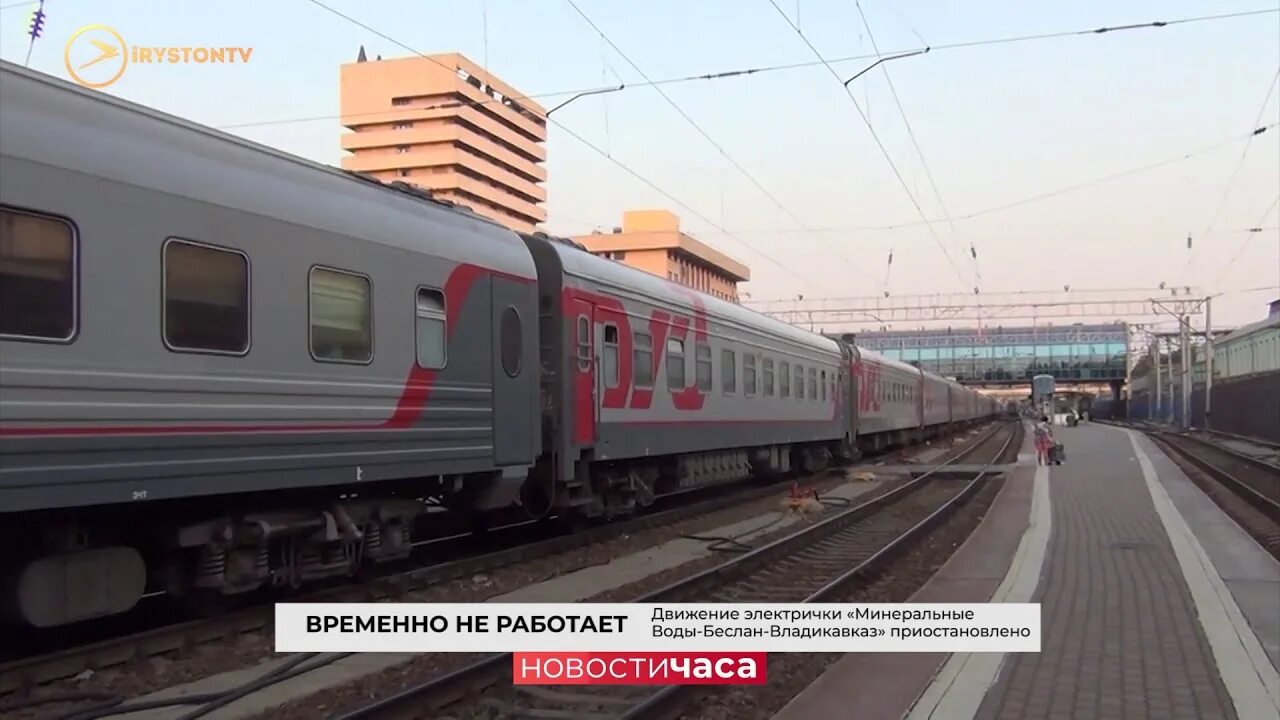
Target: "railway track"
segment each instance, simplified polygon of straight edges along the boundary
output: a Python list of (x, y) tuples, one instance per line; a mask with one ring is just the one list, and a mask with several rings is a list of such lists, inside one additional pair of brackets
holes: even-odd
[[(1006, 455), (1021, 433), (1020, 422), (997, 427), (971, 446), (909, 482), (790, 535), (693, 576), (638, 598), (634, 602), (819, 602), (873, 576), (947, 518), (982, 487), (989, 474), (985, 469), (966, 481), (946, 477), (945, 469), (963, 458), (983, 452), (986, 469)], [(659, 690), (643, 687), (595, 688), (591, 694), (514, 686), (511, 682), (511, 654), (494, 654), (460, 670), (416, 684), (392, 696), (345, 713), (337, 720), (405, 720), (423, 718), (622, 718), (629, 720), (677, 717), (698, 695), (699, 689), (676, 686)]]
[(1226, 439), (1249, 443), (1278, 452), (1280, 452), (1280, 443), (1258, 438), (1236, 434), (1218, 430), (1199, 428), (1193, 428), (1193, 432), (1200, 432)]
[[(703, 501), (650, 513), (628, 520), (528, 542), (517, 544), (497, 550), (374, 578), (363, 583), (331, 588), (290, 600), (301, 602), (374, 602), (393, 598), (438, 584), (491, 572), (502, 568), (584, 548), (622, 536), (704, 516), (733, 505), (752, 502), (777, 494), (782, 480), (734, 491), (727, 498), (723, 487)], [(187, 657), (203, 646), (234, 642), (237, 638), (269, 631), (273, 620), (273, 605), (269, 602), (215, 617), (178, 622), (0, 664), (0, 699), (89, 671), (100, 671), (152, 657), (166, 656)], [(814, 484), (838, 469), (801, 479), (801, 484)], [(515, 526), (490, 531), (513, 532)]]
[(1280, 466), (1215, 443), (1195, 435), (1163, 430), (1146, 430), (1147, 434), (1177, 462), (1193, 471), (1186, 474), (1229, 515), (1257, 540), (1271, 554), (1280, 560)]
[[(659, 511), (627, 520), (497, 550), (375, 578), (362, 584), (340, 586), (289, 600), (298, 602), (377, 602), (449, 581), (490, 572), (508, 566), (582, 548), (620, 536), (690, 519), (725, 509), (727, 503), (747, 503), (777, 494), (781, 481), (741, 491), (727, 498), (722, 494), (688, 505)], [(232, 641), (239, 636), (269, 631), (274, 618), (272, 602), (216, 617), (187, 621), (0, 664), (0, 696), (75, 676), (86, 670), (98, 671), (153, 656), (187, 654), (199, 646)], [(802, 481), (815, 483), (827, 472)]]

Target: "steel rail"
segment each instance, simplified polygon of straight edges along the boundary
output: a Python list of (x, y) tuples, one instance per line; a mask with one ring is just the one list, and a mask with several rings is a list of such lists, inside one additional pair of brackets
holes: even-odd
[(1261, 438), (1254, 437), (1213, 429), (1197, 427), (1193, 427), (1192, 431), (1202, 432), (1223, 437), (1229, 439), (1251, 443), (1263, 447), (1273, 450), (1280, 451), (1280, 442), (1276, 442)]
[(1280, 525), (1280, 501), (1266, 495), (1251, 483), (1216, 465), (1210, 460), (1179, 444), (1175, 439), (1194, 443), (1213, 452), (1217, 452), (1273, 476), (1272, 481), (1280, 488), (1280, 467), (1238, 453), (1210, 442), (1183, 434), (1164, 431), (1155, 431), (1147, 433), (1164, 449), (1170, 450), (1224, 486), (1274, 522)]
[[(1168, 435), (1178, 437), (1198, 444), (1212, 451), (1227, 455), (1239, 461), (1268, 472), (1280, 474), (1280, 464), (1254, 456), (1194, 434), (1194, 428), (1191, 432), (1163, 431)], [(1259, 441), (1250, 441), (1260, 446), (1265, 446)]]
[[(957, 494), (922, 520), (858, 565), (852, 568), (799, 602), (804, 603), (816, 603), (821, 602), (846, 589), (861, 579), (874, 576), (878, 570), (921, 537), (940, 525), (979, 490), (992, 465), (1005, 455), (1018, 434), (1016, 427), (994, 456), (974, 478)], [(663, 688), (621, 715), (617, 720), (677, 720), (693, 701), (706, 689), (701, 687), (676, 685)]]
[[(663, 510), (579, 532), (569, 533), (472, 556), (433, 564), (379, 577), (365, 584), (327, 588), (290, 601), (297, 602), (371, 602), (393, 597), (445, 582), (586, 547), (621, 536), (679, 522), (725, 509), (727, 501), (744, 504), (777, 494), (781, 478), (758, 488), (746, 489), (728, 498), (722, 493), (695, 503)], [(186, 621), (0, 664), (0, 696), (75, 676), (86, 670), (100, 671), (139, 659), (174, 653), (184, 653), (195, 647), (223, 641), (269, 628), (274, 619), (273, 603), (239, 610), (216, 617)], [(803, 478), (806, 483), (820, 481), (830, 470)], [(523, 524), (494, 529), (528, 527)]]
[[(749, 573), (771, 559), (783, 556), (869, 516), (931, 482), (934, 476), (985, 446), (1005, 428), (998, 425), (977, 441), (908, 482), (826, 519), (706, 570), (630, 601), (636, 603), (677, 601), (704, 592), (707, 588), (725, 584), (726, 578)], [(504, 679), (511, 669), (512, 653), (496, 653), (457, 670), (412, 686), (363, 706), (333, 716), (331, 720), (397, 720), (423, 717), (484, 690)], [(956, 498), (967, 497), (975, 491), (985, 471), (953, 498), (908, 532), (915, 533), (920, 526), (942, 516), (942, 510), (955, 507)], [(1018, 432), (1015, 424), (1013, 432), (986, 467), (990, 467), (1006, 450)], [(901, 537), (871, 558), (878, 563), (886, 557), (886, 549), (901, 547)], [(859, 566), (871, 567), (870, 561)]]

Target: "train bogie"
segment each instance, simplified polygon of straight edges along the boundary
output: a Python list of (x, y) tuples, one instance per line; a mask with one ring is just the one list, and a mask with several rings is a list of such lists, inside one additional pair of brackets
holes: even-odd
[(567, 428), (552, 450), (562, 457), (563, 502), (594, 516), (624, 513), (659, 496), (738, 479), (762, 471), (787, 471), (794, 465), (816, 468), (852, 446), (846, 404), (841, 402), (848, 381), (842, 376), (844, 351), (838, 343), (654, 276), (585, 252), (568, 243), (541, 236), (526, 237), (539, 268), (541, 303), (557, 320), (543, 324), (542, 353), (554, 369), (544, 386), (546, 425)]
[[(522, 483), (508, 477), (534, 465), (539, 454), (536, 276), (531, 257), (517, 235), (477, 216), (212, 132), (6, 65), (0, 75), (0, 145), (5, 171), (0, 176), (0, 297), (16, 306), (0, 311), (0, 511), (23, 518), (0, 531), (30, 555), (11, 561), (21, 610), (44, 598), (66, 612), (26, 619), (54, 624), (115, 612), (134, 587), (138, 561), (153, 568), (147, 584), (231, 592), (349, 572), (362, 561), (403, 556), (402, 531), (430, 507), (422, 498), (471, 510), (512, 504)], [(120, 580), (100, 603), (53, 602), (67, 595), (50, 568), (91, 587), (101, 573)]]
[(764, 474), (819, 469), (867, 450), (929, 436), (988, 413), (970, 390), (919, 369), (783, 323), (541, 235), (523, 236), (409, 187), (352, 176), (5, 64), (0, 67), (0, 442), (0, 541), (11, 550), (0, 563), (0, 609), (43, 628), (123, 612), (152, 590), (199, 600), (350, 575), (366, 565), (407, 558), (417, 539), (447, 513), (483, 524), (495, 513), (613, 517), (672, 495)]

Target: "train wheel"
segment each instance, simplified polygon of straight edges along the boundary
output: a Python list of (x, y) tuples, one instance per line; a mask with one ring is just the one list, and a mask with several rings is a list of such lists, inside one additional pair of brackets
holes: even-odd
[(487, 514), (481, 513), (472, 513), (467, 521), (467, 526), (470, 533), (474, 536), (481, 537), (487, 535), (492, 526), (491, 518)]
[(241, 597), (225, 595), (215, 591), (197, 589), (180, 596), (178, 600), (180, 606), (185, 613), (198, 618), (211, 618), (226, 614), (236, 609), (241, 605)]

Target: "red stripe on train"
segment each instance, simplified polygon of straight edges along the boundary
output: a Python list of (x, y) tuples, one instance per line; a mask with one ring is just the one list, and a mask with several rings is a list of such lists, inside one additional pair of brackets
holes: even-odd
[[(421, 368), (415, 363), (411, 367), (391, 416), (380, 422), (336, 424), (274, 424), (246, 425), (218, 424), (99, 426), (69, 426), (7, 427), (0, 422), (0, 436), (24, 437), (43, 436), (218, 434), (311, 432), (316, 431), (360, 431), (410, 428), (418, 421), (429, 400), (439, 371)], [(443, 290), (446, 299), (447, 331), (450, 338), (457, 327), (462, 307), (478, 279), (486, 276), (497, 277), (527, 284), (537, 283), (535, 279), (510, 274), (471, 264), (459, 264), (447, 277)]]

